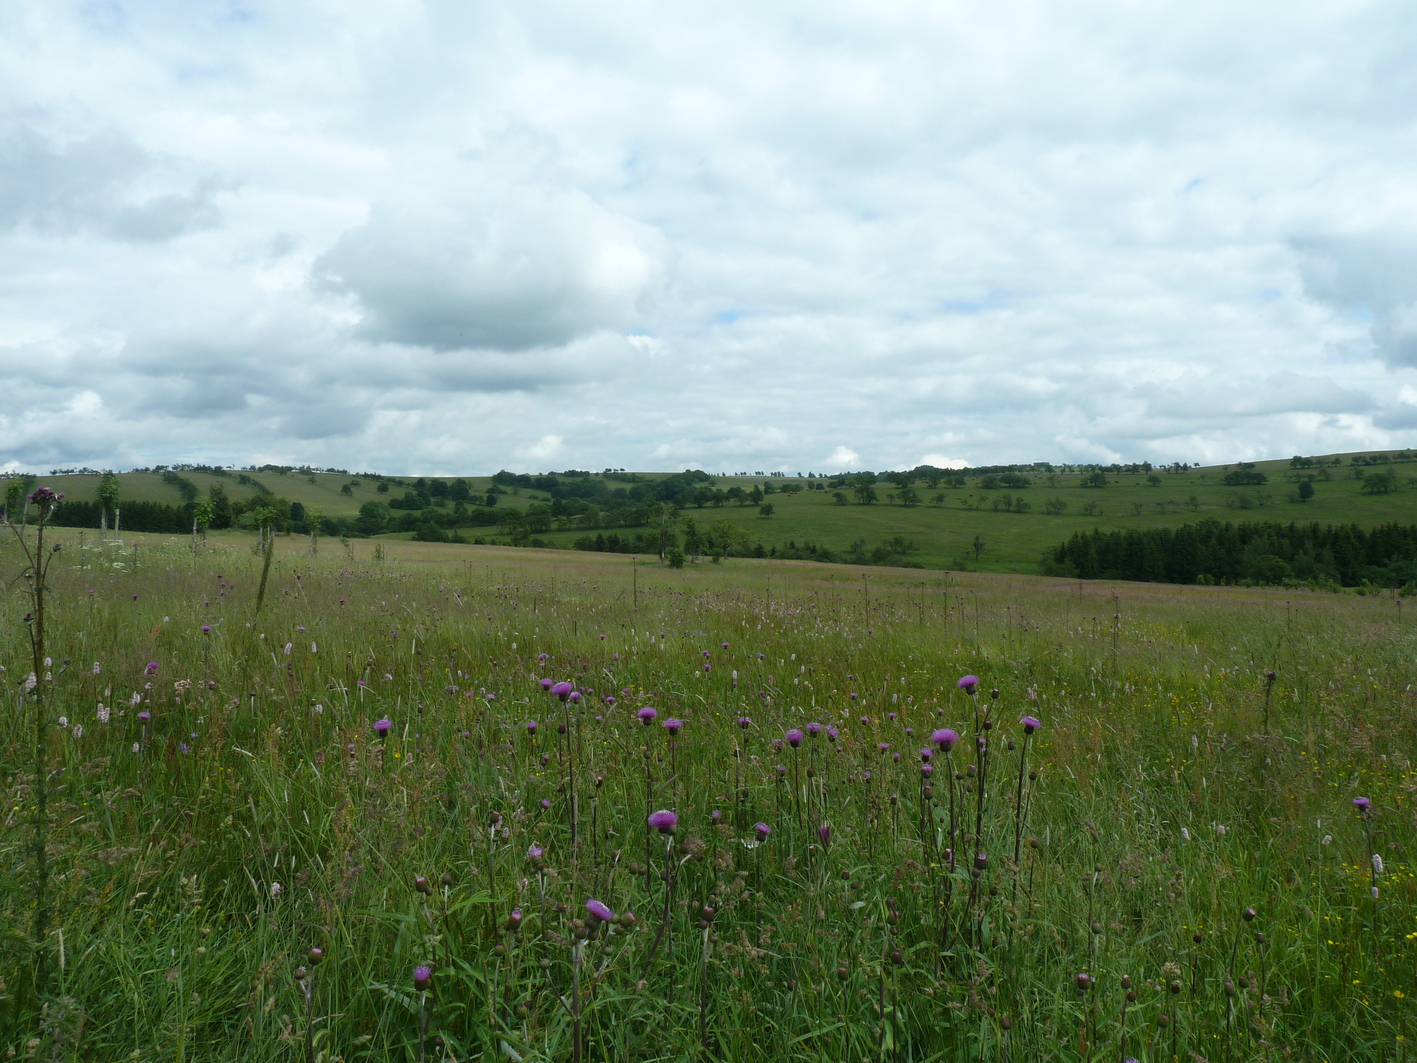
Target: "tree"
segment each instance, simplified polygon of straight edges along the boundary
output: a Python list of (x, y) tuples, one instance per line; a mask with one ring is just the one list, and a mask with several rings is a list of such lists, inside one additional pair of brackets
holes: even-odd
[(836, 491), (831, 493), (836, 505), (844, 506), (848, 504), (848, 499), (844, 492), (840, 491)]
[(774, 510), (773, 503), (764, 503), (759, 506), (759, 512), (762, 517), (770, 517)]
[(376, 492), (379, 493), (387, 494), (390, 489), (387, 481), (381, 481), (376, 488)]
[(763, 501), (764, 497), (764, 493), (761, 487), (755, 485), (748, 494), (748, 500), (751, 505), (760, 505)]
[(1079, 486), (1088, 488), (1095, 487), (1104, 487), (1108, 486), (1107, 476), (1104, 470), (1099, 468), (1094, 470), (1083, 477), (1080, 481)]
[(214, 509), (211, 498), (198, 500), (193, 509), (193, 548), (197, 546), (199, 532), (202, 545), (205, 545), (207, 529), (212, 525), (214, 517)]
[(1298, 497), (1301, 502), (1307, 502), (1314, 496), (1315, 490), (1311, 480), (1306, 479), (1301, 481), (1298, 487)]
[(981, 535), (976, 534), (971, 544), (976, 561), (980, 558), (985, 549), (986, 544)]
[(853, 492), (858, 504), (869, 505), (873, 504), (879, 499), (874, 486), (874, 478), (863, 475), (853, 478)]
[(106, 531), (108, 527), (108, 515), (117, 511), (120, 495), (121, 486), (117, 476), (109, 470), (103, 474), (97, 492), (97, 496), (100, 507), (101, 530)]
[(209, 488), (209, 498), (212, 509), (212, 516), (210, 527), (218, 530), (231, 527), (234, 522), (236, 516), (233, 505), (226, 493), (224, 485), (220, 483), (212, 483)]
[(920, 495), (913, 486), (906, 485), (902, 487), (896, 492), (897, 500), (901, 506), (909, 508), (919, 505), (921, 501)]
[(1153, 473), (1147, 477), (1147, 483), (1153, 487), (1159, 487), (1163, 481), (1159, 475)]

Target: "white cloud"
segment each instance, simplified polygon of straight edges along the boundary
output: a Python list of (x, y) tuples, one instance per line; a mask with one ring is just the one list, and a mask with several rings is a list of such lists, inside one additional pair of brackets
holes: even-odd
[(526, 447), (517, 449), (516, 454), (520, 459), (542, 462), (558, 457), (564, 451), (564, 440), (560, 435), (548, 434), (543, 436), (534, 443)]
[(1417, 386), (1416, 124), (1417, 9), (1400, 1), (1251, 3), (933, 5), (901, 2), (676, 5), (647, 18), (640, 3), (427, 4), (94, 6), (79, 0), (17, 0), (0, 14), (0, 387), (6, 458), (30, 467), (250, 460), (259, 455), (392, 472), (484, 472), (519, 463), (806, 470), (1034, 460), (1204, 460), (1417, 444), (1417, 419), (1401, 396)]
[(911, 468), (920, 465), (927, 465), (943, 469), (958, 469), (968, 467), (969, 463), (964, 459), (937, 453), (929, 453), (920, 458)]

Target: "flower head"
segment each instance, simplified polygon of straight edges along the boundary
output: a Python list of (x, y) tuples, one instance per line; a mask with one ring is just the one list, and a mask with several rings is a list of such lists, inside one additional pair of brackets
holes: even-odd
[(959, 737), (956, 731), (950, 728), (942, 728), (934, 731), (931, 735), (930, 741), (939, 746), (942, 751), (948, 752), (957, 741)]
[(534, 720), (530, 720), (525, 723), (525, 728), (528, 734), (534, 736), (539, 726), (538, 722)]
[(789, 744), (795, 748), (799, 747), (804, 737), (804, 733), (800, 730), (795, 728), (787, 731), (784, 737)]
[(1036, 731), (1041, 728), (1041, 722), (1036, 718), (1032, 716), (1026, 716), (1020, 721), (1026, 735), (1031, 735)]
[(375, 722), (373, 726), (375, 731), (380, 738), (386, 738), (392, 726), (390, 719), (384, 717)]
[(540, 685), (543, 690), (549, 692), (552, 688), (554, 684), (554, 681), (548, 677), (540, 679)]
[(673, 834), (677, 828), (678, 818), (677, 814), (669, 810), (659, 810), (648, 816), (648, 826), (664, 834)]
[(568, 699), (573, 690), (572, 683), (565, 681), (554, 684), (550, 689), (550, 693), (564, 701)]
[(819, 827), (817, 832), (819, 837), (824, 845), (829, 843), (830, 837), (830, 827), (824, 824)]
[(428, 965), (420, 965), (415, 967), (414, 972), (414, 986), (416, 990), (423, 991), (428, 989), (431, 981), (432, 971), (432, 967)]
[(676, 736), (683, 725), (683, 721), (673, 717), (665, 719), (662, 725), (671, 736)]
[(657, 710), (651, 707), (646, 706), (639, 709), (636, 715), (641, 722), (647, 726), (657, 717)]
[(746, 730), (751, 726), (752, 722), (751, 719), (745, 716), (740, 716), (736, 721), (741, 730)]
[(597, 899), (591, 898), (586, 901), (585, 907), (589, 916), (593, 923), (600, 922), (610, 923), (616, 917), (609, 907)]
[(155, 675), (160, 667), (156, 661), (151, 661), (146, 664), (143, 674), (147, 676)]
[(753, 829), (757, 835), (760, 841), (765, 841), (771, 833), (771, 828), (763, 822), (759, 822), (755, 824)]
[(966, 675), (957, 680), (957, 687), (968, 694), (973, 695), (980, 682), (977, 676), (971, 675)]
[(1370, 798), (1361, 796), (1352, 799), (1352, 805), (1361, 812), (1365, 812), (1370, 808), (1371, 802)]

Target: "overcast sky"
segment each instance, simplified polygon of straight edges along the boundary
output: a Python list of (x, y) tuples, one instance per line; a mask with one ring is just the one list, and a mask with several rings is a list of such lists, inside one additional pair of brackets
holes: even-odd
[(308, 463), (406, 474), (595, 468), (819, 471), (1007, 461), (1216, 461), (1417, 445), (1417, 13), (1412, 1), (1014, 2), (523, 0), (12, 0), (0, 6), (0, 468), (121, 467), (173, 462)]

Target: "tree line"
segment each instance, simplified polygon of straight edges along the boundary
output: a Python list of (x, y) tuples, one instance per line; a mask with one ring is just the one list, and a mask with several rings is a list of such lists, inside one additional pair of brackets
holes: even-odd
[(1088, 579), (1115, 579), (1148, 582), (1280, 585), (1292, 581), (1347, 586), (1401, 587), (1417, 582), (1417, 525), (1387, 524), (1367, 529), (1355, 524), (1254, 522), (1230, 523), (1207, 519), (1180, 527), (1076, 533), (1065, 542), (1043, 554), (1043, 574)]

